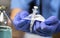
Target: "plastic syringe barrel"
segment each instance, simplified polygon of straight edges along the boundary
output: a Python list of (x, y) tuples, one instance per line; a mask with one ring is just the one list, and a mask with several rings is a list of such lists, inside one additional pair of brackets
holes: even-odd
[(37, 12), (38, 7), (36, 6), (34, 6), (34, 7), (31, 20), (30, 27), (30, 32), (32, 32), (32, 28), (35, 20), (34, 21), (35, 16), (38, 11)]

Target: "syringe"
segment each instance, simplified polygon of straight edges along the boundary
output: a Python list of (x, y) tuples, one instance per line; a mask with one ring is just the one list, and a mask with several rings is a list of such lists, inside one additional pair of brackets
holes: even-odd
[[(42, 15), (38, 14), (38, 7), (36, 6), (35, 5), (33, 10), (32, 8), (33, 12), (33, 13), (23, 19), (30, 20), (31, 20), (30, 25), (30, 32), (32, 32), (33, 25), (35, 21), (35, 20), (43, 22), (45, 21), (45, 19)], [(31, 17), (31, 18), (30, 19), (30, 17)]]
[(31, 19), (30, 28), (30, 32), (32, 32), (32, 28), (35, 20), (34, 21), (35, 17), (35, 16), (38, 11), (37, 12), (38, 7), (36, 6), (34, 6), (34, 7)]

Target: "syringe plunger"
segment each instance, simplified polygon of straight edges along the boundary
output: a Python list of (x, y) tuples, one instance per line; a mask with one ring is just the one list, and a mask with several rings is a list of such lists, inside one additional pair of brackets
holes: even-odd
[(36, 6), (34, 6), (34, 9), (38, 9), (38, 7)]

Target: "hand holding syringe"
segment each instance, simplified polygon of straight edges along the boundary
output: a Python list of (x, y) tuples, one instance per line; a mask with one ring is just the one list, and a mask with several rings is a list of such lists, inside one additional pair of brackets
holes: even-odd
[[(37, 14), (38, 13), (38, 7), (37, 6), (34, 6), (33, 13), (31, 14), (27, 17), (26, 18), (23, 18), (27, 20), (31, 20), (31, 23), (30, 23), (30, 31), (32, 32), (32, 27), (36, 19), (37, 21), (41, 21), (42, 22), (45, 21), (45, 18), (39, 14)], [(29, 18), (30, 17), (30, 18)]]
[(31, 18), (30, 29), (31, 33), (32, 31), (32, 27), (35, 21), (36, 20), (40, 21), (44, 21), (45, 20), (44, 17), (39, 14), (37, 14), (38, 12), (38, 7), (36, 6), (34, 6), (33, 12)]

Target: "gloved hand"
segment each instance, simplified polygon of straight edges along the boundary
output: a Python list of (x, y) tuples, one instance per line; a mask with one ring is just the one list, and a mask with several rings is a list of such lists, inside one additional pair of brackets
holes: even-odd
[[(30, 24), (32, 15), (33, 14), (29, 15), (30, 14), (26, 11), (22, 11), (18, 13), (15, 17), (13, 21), (14, 24), (16, 29), (19, 30), (24, 30), (25, 31), (30, 30), (29, 26), (30, 28)], [(44, 21), (45, 19), (40, 15), (36, 15), (35, 19), (34, 20)], [(40, 19), (37, 19), (38, 18)], [(42, 18), (42, 19), (41, 20), (41, 18)]]
[(57, 20), (59, 19), (54, 16), (52, 16), (50, 17), (43, 22), (38, 23), (40, 22), (38, 21), (39, 22), (35, 22), (34, 27), (34, 32), (40, 35), (45, 36), (50, 36), (55, 33), (56, 33), (57, 30), (56, 30), (60, 24), (59, 20)]
[(22, 11), (17, 14), (16, 15), (13, 21), (13, 23), (16, 29), (19, 30), (25, 31), (29, 31), (29, 27), (30, 21), (22, 19), (28, 16), (30, 14), (26, 11)]

